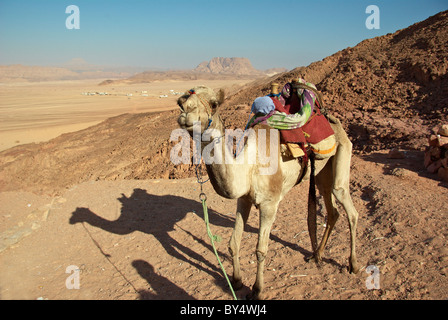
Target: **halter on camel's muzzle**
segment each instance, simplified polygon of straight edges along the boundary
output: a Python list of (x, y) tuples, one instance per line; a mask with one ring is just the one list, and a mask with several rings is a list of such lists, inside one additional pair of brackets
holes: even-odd
[[(208, 115), (208, 124), (206, 130), (209, 128), (212, 122), (212, 110), (209, 102), (205, 100), (198, 94), (197, 95), (197, 96), (206, 109), (206, 111)], [(191, 88), (188, 92), (189, 95), (192, 95), (197, 93), (192, 89)]]

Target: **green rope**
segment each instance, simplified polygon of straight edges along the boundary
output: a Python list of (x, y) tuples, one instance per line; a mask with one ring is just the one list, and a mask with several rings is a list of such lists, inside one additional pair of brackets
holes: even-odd
[(212, 247), (219, 264), (231, 290), (234, 300), (238, 300), (236, 296), (230, 281), (228, 277), (222, 264), (216, 249), (214, 242), (219, 240), (218, 236), (212, 234), (210, 228), (209, 224), (208, 211), (206, 203), (206, 197), (204, 193), (200, 193), (200, 199), (202, 202), (203, 210), (204, 214), (204, 218), (206, 226), (207, 233), (211, 241)]

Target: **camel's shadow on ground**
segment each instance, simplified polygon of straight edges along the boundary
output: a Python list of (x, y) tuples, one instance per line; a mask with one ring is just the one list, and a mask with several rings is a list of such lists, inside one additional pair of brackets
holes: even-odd
[[(217, 284), (224, 290), (228, 290), (226, 281), (216, 261), (209, 261), (195, 251), (186, 243), (180, 243), (169, 234), (174, 230), (175, 224), (186, 216), (187, 212), (202, 212), (202, 206), (200, 202), (182, 197), (170, 195), (159, 196), (150, 194), (145, 190), (137, 188), (133, 192), (131, 196), (127, 198), (124, 194), (118, 199), (122, 204), (121, 213), (118, 219), (113, 221), (105, 219), (86, 208), (78, 207), (72, 214), (69, 224), (85, 223), (114, 234), (123, 235), (138, 231), (154, 236), (164, 248), (169, 255), (191, 265), (201, 271), (209, 274), (214, 277)], [(154, 291), (139, 292), (141, 299), (195, 299), (169, 280), (155, 273), (152, 265), (142, 260), (136, 260), (131, 263), (142, 278), (146, 280)], [(234, 218), (229, 217), (209, 208), (210, 224), (233, 229), (234, 223)], [(276, 241), (299, 252), (305, 257), (311, 256), (311, 252), (293, 243), (283, 240), (275, 235), (271, 235), (271, 241)], [(195, 240), (212, 251), (212, 245), (188, 230), (184, 230)], [(244, 232), (258, 233), (258, 229), (247, 224)], [(227, 252), (220, 252), (221, 256), (231, 257)], [(166, 208), (171, 208), (168, 214)]]

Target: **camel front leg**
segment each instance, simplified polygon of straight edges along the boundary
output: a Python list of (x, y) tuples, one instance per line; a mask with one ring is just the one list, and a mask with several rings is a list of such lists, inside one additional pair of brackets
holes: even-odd
[(265, 260), (268, 250), (268, 245), (271, 228), (275, 218), (278, 206), (278, 202), (272, 203), (264, 204), (260, 205), (260, 218), (259, 233), (256, 253), (258, 265), (257, 266), (257, 271), (256, 280), (251, 293), (247, 298), (258, 300), (263, 299), (264, 279), (264, 272)]
[(232, 285), (234, 290), (238, 290), (242, 288), (243, 284), (240, 269), (239, 253), (241, 240), (245, 225), (248, 219), (252, 204), (250, 200), (243, 197), (238, 199), (236, 216), (234, 229), (229, 244), (229, 250), (232, 257), (233, 263), (233, 281)]

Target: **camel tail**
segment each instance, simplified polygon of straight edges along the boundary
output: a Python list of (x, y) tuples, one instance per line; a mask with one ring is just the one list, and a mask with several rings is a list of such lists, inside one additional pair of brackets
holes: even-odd
[(325, 115), (327, 119), (328, 119), (330, 123), (336, 124), (340, 124), (340, 123), (339, 119), (338, 119), (332, 115), (328, 113)]
[(312, 247), (313, 255), (317, 252), (317, 202), (316, 197), (315, 174), (315, 162), (314, 155), (312, 152), (309, 157), (311, 170), (310, 178), (310, 182), (308, 200), (308, 229)]

